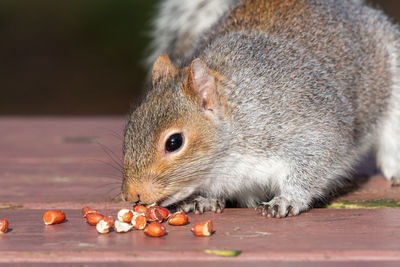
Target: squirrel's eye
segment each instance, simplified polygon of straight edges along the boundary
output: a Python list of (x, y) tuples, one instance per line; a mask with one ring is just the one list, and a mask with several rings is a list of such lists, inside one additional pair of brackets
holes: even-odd
[(181, 134), (172, 134), (167, 140), (165, 146), (166, 151), (171, 152), (178, 150), (181, 147), (183, 143), (183, 138)]

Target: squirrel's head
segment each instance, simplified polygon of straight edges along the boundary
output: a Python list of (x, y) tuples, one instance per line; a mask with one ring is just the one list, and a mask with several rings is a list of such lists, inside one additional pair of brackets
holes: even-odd
[(228, 111), (227, 105), (219, 93), (224, 83), (223, 78), (216, 72), (208, 68), (206, 64), (200, 59), (193, 60), (190, 66), (177, 70), (166, 55), (161, 55), (153, 65), (152, 82), (153, 88), (147, 94), (144, 101), (133, 111), (126, 127), (124, 142), (124, 163), (122, 193), (126, 201), (147, 203), (160, 202), (165, 206), (184, 199), (190, 195), (201, 185), (204, 178), (212, 166), (216, 155), (221, 151), (220, 128)]

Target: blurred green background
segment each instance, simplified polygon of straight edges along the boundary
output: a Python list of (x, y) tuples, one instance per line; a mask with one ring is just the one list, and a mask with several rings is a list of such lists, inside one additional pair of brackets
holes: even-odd
[[(143, 63), (149, 38), (150, 22), (156, 10), (157, 0), (71, 0), (65, 1), (43, 0), (0, 0), (0, 115), (112, 115), (125, 114), (129, 111), (130, 105), (136, 103), (142, 93), (146, 72)], [(399, 22), (400, 16), (400, 1), (392, 0), (374, 1)]]

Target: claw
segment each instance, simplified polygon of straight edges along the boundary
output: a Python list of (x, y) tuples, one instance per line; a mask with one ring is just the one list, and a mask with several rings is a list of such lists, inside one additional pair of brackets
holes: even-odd
[(268, 204), (267, 207), (267, 217), (271, 218), (272, 216), (273, 218), (272, 214), (273, 216), (273, 213), (271, 205)]
[(210, 199), (200, 196), (197, 197), (188, 201), (184, 201), (179, 205), (179, 209), (184, 211), (186, 213), (192, 211), (196, 214), (201, 214), (205, 212), (206, 211), (211, 211), (217, 213), (222, 213), (224, 208), (225, 208), (225, 203), (223, 199), (221, 200), (214, 199), (210, 198)]
[(200, 206), (199, 209), (200, 214), (203, 214), (204, 212), (204, 206)]
[(264, 216), (264, 218), (267, 214), (266, 210), (266, 206), (264, 204), (260, 204), (256, 207), (256, 211), (260, 212), (261, 216)]
[(260, 212), (262, 216), (265, 216), (269, 218), (283, 218), (289, 216), (295, 216), (299, 214), (300, 212), (304, 210), (304, 209), (299, 208), (301, 207), (298, 202), (294, 201), (290, 201), (285, 198), (281, 197), (278, 197), (274, 198), (268, 202), (262, 202), (256, 209)]
[(199, 204), (196, 200), (194, 203), (194, 213), (196, 214), (200, 214), (199, 205)]
[(215, 213), (222, 213), (223, 208), (222, 207), (220, 202), (218, 201), (217, 200), (215, 207)]
[(268, 211), (266, 206), (263, 207), (261, 212), (262, 216), (266, 217), (268, 215)]
[(390, 181), (391, 181), (391, 185), (395, 187), (400, 186), (400, 178), (392, 177)]
[(292, 206), (289, 206), (288, 209), (288, 215), (286, 215), (290, 217), (294, 216), (293, 211), (293, 210)]
[(274, 206), (273, 204), (272, 211), (272, 217), (280, 218), (279, 217), (280, 206), (276, 204)]
[(273, 206), (273, 217), (277, 218), (281, 218), (280, 211), (280, 206), (276, 204)]

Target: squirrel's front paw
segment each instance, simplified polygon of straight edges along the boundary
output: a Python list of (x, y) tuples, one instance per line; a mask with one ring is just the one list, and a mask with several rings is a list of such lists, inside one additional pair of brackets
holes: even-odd
[(198, 196), (194, 198), (183, 202), (179, 204), (179, 209), (185, 212), (185, 213), (193, 211), (197, 214), (200, 214), (206, 211), (212, 211), (218, 213), (222, 213), (222, 212), (225, 207), (225, 201), (219, 199), (205, 198), (201, 196)]
[(295, 201), (290, 201), (283, 197), (276, 197), (271, 200), (272, 201), (267, 202), (263, 202), (259, 205), (257, 209), (260, 210), (262, 216), (272, 217), (277, 218), (281, 218), (289, 216), (295, 216), (299, 214), (303, 211), (307, 209), (307, 206), (304, 205), (299, 202)]
[(400, 177), (392, 177), (390, 180), (392, 186), (400, 186)]

